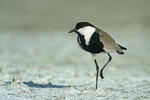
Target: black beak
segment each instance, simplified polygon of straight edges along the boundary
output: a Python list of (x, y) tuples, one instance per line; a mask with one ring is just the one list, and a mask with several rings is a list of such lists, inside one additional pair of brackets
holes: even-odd
[(68, 32), (70, 33), (77, 31), (75, 30), (77, 29), (73, 29)]

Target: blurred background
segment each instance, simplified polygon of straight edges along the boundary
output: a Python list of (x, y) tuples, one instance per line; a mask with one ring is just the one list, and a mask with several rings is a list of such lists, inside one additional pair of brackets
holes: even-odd
[[(10, 98), (22, 97), (27, 98), (29, 97), (34, 98), (42, 97), (44, 99), (51, 97), (62, 99), (67, 95), (69, 99), (75, 98), (79, 99), (92, 98), (112, 99), (116, 98), (120, 99), (124, 98), (131, 99), (142, 100), (150, 98), (150, 61), (149, 63), (150, 55), (150, 48), (149, 44), (150, 40), (150, 0), (0, 0), (0, 91), (1, 89), (0, 96)], [(81, 21), (87, 21), (107, 32), (116, 40), (116, 42), (128, 48), (123, 57), (115, 53), (112, 53), (113, 60), (107, 67), (104, 72), (105, 76), (105, 81), (100, 80), (99, 88), (102, 89), (100, 93), (93, 95), (89, 90), (94, 88), (95, 84), (95, 66), (90, 54), (84, 51), (79, 48), (76, 40), (77, 34), (68, 34), (68, 31), (75, 27), (75, 24)], [(75, 91), (64, 89), (62, 93), (56, 86), (56, 89), (51, 85), (47, 87), (52, 87), (55, 89), (47, 88), (52, 91), (42, 90), (43, 89), (37, 91), (35, 87), (39, 86), (38, 83), (43, 88), (49, 82), (60, 85), (60, 86), (73, 85), (77, 86)], [(108, 59), (106, 55), (100, 54), (97, 58), (100, 66), (102, 66), (106, 61)], [(27, 82), (27, 84), (21, 84), (17, 83), (13, 85), (4, 84), (10, 82), (14, 79), (18, 82)], [(87, 89), (87, 93), (83, 91)], [(27, 87), (22, 88), (22, 85)], [(109, 94), (107, 96), (106, 90)], [(10, 96), (8, 95), (14, 93)]]
[(149, 7), (150, 1), (148, 0), (128, 0), (124, 1), (116, 0), (112, 1), (102, 0), (96, 0), (92, 1), (88, 0), (84, 1), (77, 0), (73, 1), (67, 0), (42, 0), (44, 1), (38, 0), (12, 0), (14, 1), (6, 0), (0, 0), (0, 29), (5, 31), (10, 30), (45, 30), (67, 30), (73, 27), (77, 22), (82, 21), (88, 21), (100, 27), (109, 28), (109, 29), (114, 28), (121, 28), (123, 29), (127, 27), (141, 27), (148, 28), (150, 24), (150, 22), (149, 15), (150, 17)]

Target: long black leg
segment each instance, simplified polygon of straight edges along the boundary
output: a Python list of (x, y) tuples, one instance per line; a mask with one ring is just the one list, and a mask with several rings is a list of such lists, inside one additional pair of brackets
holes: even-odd
[(96, 67), (96, 85), (95, 89), (97, 89), (98, 81), (99, 68), (99, 67), (95, 58), (94, 60)]
[(100, 71), (100, 76), (103, 80), (103, 77), (104, 79), (103, 72), (104, 69), (111, 60), (112, 58), (109, 53), (107, 53), (109, 57), (108, 61), (106, 63), (102, 68)]

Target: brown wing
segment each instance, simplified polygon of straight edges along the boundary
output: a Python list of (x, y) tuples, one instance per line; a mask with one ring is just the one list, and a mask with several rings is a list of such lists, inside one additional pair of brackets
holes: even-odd
[(103, 43), (104, 47), (103, 49), (107, 52), (115, 51), (122, 52), (121, 48), (118, 46), (110, 35), (102, 30), (98, 29), (96, 29), (96, 31), (100, 36), (100, 41)]

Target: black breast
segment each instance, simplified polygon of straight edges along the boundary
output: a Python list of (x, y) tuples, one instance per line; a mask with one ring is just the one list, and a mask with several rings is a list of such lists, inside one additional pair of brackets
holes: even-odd
[(98, 54), (96, 53), (104, 52), (103, 47), (103, 45), (100, 41), (99, 34), (95, 32), (91, 37), (89, 44), (90, 45), (86, 45), (85, 42), (84, 36), (79, 34), (78, 35), (77, 39), (79, 44), (81, 47), (83, 49), (91, 53)]

